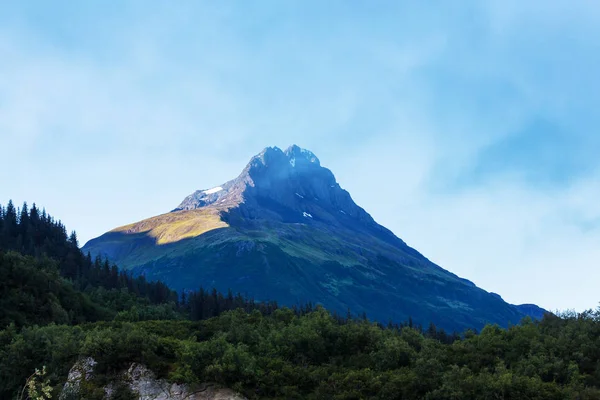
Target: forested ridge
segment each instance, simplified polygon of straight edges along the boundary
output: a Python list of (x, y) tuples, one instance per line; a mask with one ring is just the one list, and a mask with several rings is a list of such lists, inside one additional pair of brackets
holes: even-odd
[[(322, 308), (310, 304), (293, 308), (279, 308), (276, 303), (258, 303), (237, 294), (202, 289), (179, 296), (161, 282), (149, 282), (121, 271), (107, 260), (92, 257), (79, 251), (76, 233), (68, 234), (64, 226), (45, 212), (25, 204), (18, 210), (10, 201), (6, 207), (0, 207), (0, 399), (14, 399), (29, 376), (38, 368), (46, 367), (53, 398), (57, 397), (71, 367), (79, 357), (91, 356), (98, 362), (96, 378), (81, 390), (85, 399), (103, 398), (102, 386), (133, 362), (142, 362), (162, 378), (181, 383), (213, 382), (233, 388), (249, 398), (290, 399), (600, 399), (600, 310), (556, 315), (548, 314), (540, 321), (524, 320), (521, 324), (504, 329), (487, 325), (479, 334), (469, 330), (459, 335), (447, 333), (431, 325), (424, 329), (411, 323), (380, 325), (362, 317), (332, 315)], [(117, 393), (122, 399), (132, 395), (126, 391)]]

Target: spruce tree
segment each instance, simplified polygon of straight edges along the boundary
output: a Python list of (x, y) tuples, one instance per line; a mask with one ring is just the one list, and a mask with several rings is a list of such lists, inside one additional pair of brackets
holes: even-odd
[(71, 246), (75, 248), (79, 248), (77, 236), (75, 231), (72, 231), (71, 235), (69, 237), (69, 242)]
[(4, 209), (1, 204), (0, 207), (0, 248), (2, 248), (3, 239), (3, 235), (4, 217)]
[(17, 250), (24, 252), (26, 254), (31, 254), (32, 246), (30, 246), (31, 239), (30, 235), (30, 219), (28, 207), (27, 202), (24, 202), (20, 213), (18, 229), (20, 240), (20, 245)]
[(6, 249), (14, 249), (17, 234), (18, 230), (17, 212), (12, 201), (13, 200), (9, 200), (5, 212), (3, 228), (3, 235)]

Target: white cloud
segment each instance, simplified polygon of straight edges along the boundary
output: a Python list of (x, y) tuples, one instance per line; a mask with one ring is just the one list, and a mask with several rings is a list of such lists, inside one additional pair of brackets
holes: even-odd
[[(336, 173), (341, 184), (378, 220), (437, 263), (514, 302), (536, 302), (548, 308), (593, 307), (598, 299), (592, 286), (600, 278), (592, 271), (598, 256), (597, 172), (589, 171), (557, 186), (532, 187), (518, 171), (501, 171), (475, 185), (457, 186), (457, 179), (468, 175), (485, 150), (539, 118), (559, 125), (587, 148), (595, 148), (600, 82), (595, 73), (600, 67), (597, 45), (599, 9), (593, 2), (519, 2), (491, 1), (470, 6), (441, 3), (436, 7), (399, 5), (386, 11), (335, 9), (343, 3), (321, 3), (309, 12), (293, 6), (265, 10), (230, 6), (169, 8), (153, 13), (142, 2), (105, 24), (95, 15), (81, 43), (76, 40), (80, 31), (66, 31), (66, 44), (26, 20), (17, 28), (5, 24), (0, 35), (0, 140), (2, 144), (0, 200), (35, 201), (45, 206), (86, 240), (116, 226), (170, 210), (192, 190), (215, 186), (235, 176), (253, 154), (268, 145), (287, 146), (293, 142), (311, 149)], [(590, 154), (566, 154), (572, 158)]]

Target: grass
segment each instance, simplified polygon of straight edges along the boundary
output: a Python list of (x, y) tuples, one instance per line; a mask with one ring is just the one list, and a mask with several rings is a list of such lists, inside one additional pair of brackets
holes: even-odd
[[(332, 232), (328, 229), (320, 229), (300, 223), (290, 224), (270, 221), (258, 228), (233, 227), (222, 221), (218, 210), (209, 208), (195, 210), (174, 212), (161, 215), (114, 229), (110, 234), (121, 234), (114, 244), (107, 236), (103, 247), (112, 246), (125, 250), (125, 254), (115, 255), (121, 266), (129, 269), (159, 259), (175, 259), (205, 248), (216, 248), (241, 241), (252, 241), (256, 243), (272, 244), (291, 257), (305, 260), (318, 265), (327, 262), (335, 262), (346, 268), (361, 265), (366, 270), (373, 268), (369, 260), (375, 260), (378, 254), (388, 254), (392, 260), (399, 250), (386, 243), (369, 237), (355, 235), (345, 230)], [(435, 275), (444, 280), (450, 278), (434, 268), (423, 268), (423, 264), (416, 266), (403, 266), (418, 276)], [(358, 254), (357, 248), (365, 249), (365, 254)], [(371, 275), (364, 271), (362, 275)]]
[(217, 210), (209, 209), (203, 209), (199, 210), (182, 211), (164, 214), (148, 219), (114, 229), (112, 232), (120, 232), (128, 234), (145, 232), (149, 236), (156, 240), (156, 244), (161, 245), (177, 242), (186, 239), (193, 238), (215, 229), (228, 227), (228, 224), (222, 221)]

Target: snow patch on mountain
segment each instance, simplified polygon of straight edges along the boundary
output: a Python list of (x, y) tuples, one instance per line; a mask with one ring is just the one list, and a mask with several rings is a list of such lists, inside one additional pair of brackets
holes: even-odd
[(203, 191), (204, 194), (213, 194), (223, 190), (223, 188), (219, 186), (208, 190)]

